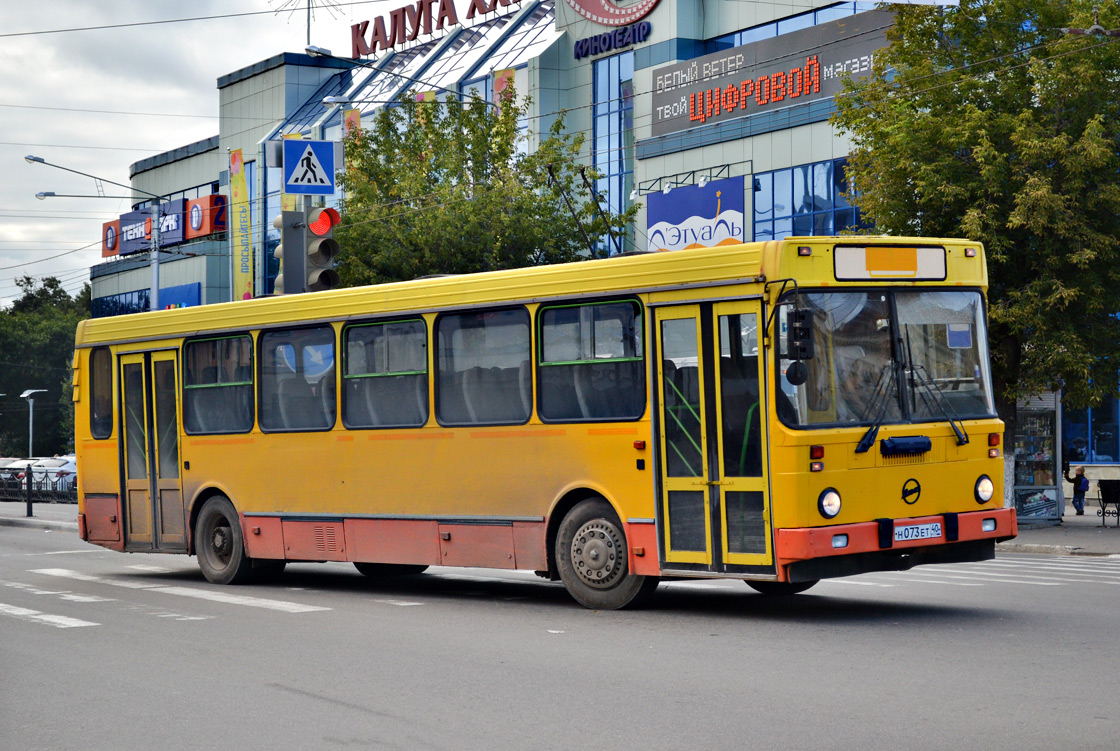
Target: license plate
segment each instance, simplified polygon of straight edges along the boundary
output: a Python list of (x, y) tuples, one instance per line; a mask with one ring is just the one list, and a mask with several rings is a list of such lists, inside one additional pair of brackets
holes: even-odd
[(925, 524), (902, 526), (897, 526), (894, 530), (894, 542), (901, 542), (928, 539), (940, 538), (942, 534), (942, 524), (939, 522)]

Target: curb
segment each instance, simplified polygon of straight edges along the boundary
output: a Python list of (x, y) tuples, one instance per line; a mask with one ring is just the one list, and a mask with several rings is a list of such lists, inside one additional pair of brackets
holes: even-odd
[(30, 528), (35, 528), (48, 530), (69, 531), (77, 532), (78, 526), (76, 522), (66, 522), (29, 517), (18, 518), (0, 517), (0, 526), (4, 526)]

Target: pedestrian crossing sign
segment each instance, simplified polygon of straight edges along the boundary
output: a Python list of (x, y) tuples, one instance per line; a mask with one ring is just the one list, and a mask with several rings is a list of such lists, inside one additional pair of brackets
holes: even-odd
[(335, 191), (335, 144), (330, 141), (312, 141), (293, 139), (283, 140), (284, 192), (291, 194), (314, 195), (332, 195)]

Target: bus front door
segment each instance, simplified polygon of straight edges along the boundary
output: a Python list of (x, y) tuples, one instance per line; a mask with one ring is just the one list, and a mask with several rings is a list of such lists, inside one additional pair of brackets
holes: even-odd
[(123, 512), (126, 550), (187, 551), (186, 527), (179, 464), (176, 353), (171, 350), (125, 355), (120, 357), (123, 415), (122, 437), (124, 458)]
[(759, 301), (736, 301), (657, 308), (658, 375), (661, 501), (659, 511), (663, 570), (679, 572), (765, 574), (773, 572), (769, 493), (767, 481), (765, 399), (760, 386), (764, 381), (759, 335), (762, 313)]

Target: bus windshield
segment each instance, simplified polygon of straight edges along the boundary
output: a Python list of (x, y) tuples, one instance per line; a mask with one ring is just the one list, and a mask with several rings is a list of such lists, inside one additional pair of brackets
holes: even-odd
[[(994, 416), (983, 303), (979, 291), (910, 289), (904, 290), (839, 291), (802, 293), (798, 305), (811, 310), (815, 354), (804, 362), (809, 376), (802, 385), (793, 385), (784, 377), (790, 362), (781, 344), (779, 414), (785, 423), (795, 427), (943, 421)], [(784, 332), (788, 305), (778, 311)]]

